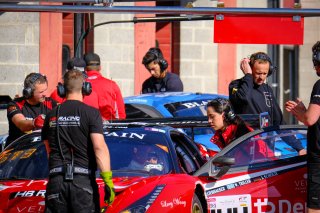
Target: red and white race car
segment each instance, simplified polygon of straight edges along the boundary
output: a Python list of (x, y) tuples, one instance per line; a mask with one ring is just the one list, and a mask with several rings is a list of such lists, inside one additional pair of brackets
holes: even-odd
[[(105, 136), (110, 152), (116, 195), (114, 203), (110, 206), (103, 206), (102, 211), (107, 212), (125, 213), (144, 212), (200, 212), (219, 213), (298, 212), (306, 212), (306, 156), (301, 156), (285, 142), (289, 139), (299, 141), (306, 147), (306, 126), (284, 126), (276, 128), (267, 128), (254, 131), (236, 140), (215, 156), (205, 163), (197, 147), (189, 137), (176, 129), (166, 126), (149, 126), (136, 127), (114, 130), (106, 130)], [(39, 132), (24, 136), (8, 146), (0, 155), (0, 212), (43, 212), (45, 207), (44, 199), (48, 173), (47, 154)], [(100, 192), (101, 204), (103, 204), (103, 182), (97, 177)]]

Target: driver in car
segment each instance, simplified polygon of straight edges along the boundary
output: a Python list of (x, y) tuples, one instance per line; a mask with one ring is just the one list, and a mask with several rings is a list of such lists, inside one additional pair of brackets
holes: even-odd
[(156, 152), (149, 152), (147, 158), (147, 159), (144, 165), (144, 168), (146, 171), (154, 173), (155, 172), (162, 172), (163, 170), (163, 166), (158, 160), (158, 156)]

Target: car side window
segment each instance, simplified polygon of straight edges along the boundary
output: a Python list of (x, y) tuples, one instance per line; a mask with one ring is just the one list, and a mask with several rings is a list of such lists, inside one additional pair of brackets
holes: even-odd
[(138, 118), (159, 118), (163, 117), (160, 112), (159, 112), (151, 106), (139, 104), (125, 104), (126, 117), (127, 119)]
[(192, 174), (200, 167), (197, 163), (196, 160), (191, 157), (192, 155), (191, 151), (188, 148), (184, 142), (186, 139), (184, 135), (178, 134), (171, 134), (171, 137), (173, 141), (175, 146), (175, 150), (178, 158), (180, 168), (182, 168), (182, 169), (185, 173)]
[(226, 156), (235, 158), (235, 165), (232, 167), (244, 166), (253, 164), (273, 161), (281, 159), (285, 159), (298, 156), (298, 152), (291, 146), (295, 143), (300, 143), (306, 150), (306, 130), (278, 130), (276, 131), (264, 132), (253, 136), (243, 141), (232, 149), (224, 155)]

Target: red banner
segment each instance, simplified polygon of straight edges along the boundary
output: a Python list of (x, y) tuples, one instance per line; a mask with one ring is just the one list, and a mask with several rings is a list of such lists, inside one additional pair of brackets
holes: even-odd
[(296, 21), (294, 21), (293, 17), (271, 17), (235, 16), (224, 16), (222, 20), (218, 20), (216, 15), (214, 22), (214, 43), (227, 43), (250, 44), (292, 44), (299, 45), (303, 44), (304, 22), (304, 18), (302, 17)]

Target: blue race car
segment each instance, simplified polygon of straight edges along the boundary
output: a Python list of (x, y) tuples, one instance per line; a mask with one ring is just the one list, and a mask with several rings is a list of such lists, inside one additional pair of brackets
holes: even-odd
[(167, 92), (165, 93), (152, 93), (134, 96), (126, 97), (124, 99), (127, 117), (127, 119), (138, 118), (153, 118), (176, 117), (206, 116), (206, 112), (205, 107), (209, 101), (217, 98), (221, 98), (228, 99), (228, 96), (215, 94), (203, 93), (181, 92)]
[[(179, 92), (166, 92), (164, 93), (152, 93), (128, 97), (124, 98), (127, 119), (137, 119), (160, 118), (170, 118), (193, 117), (202, 117), (207, 115), (205, 107), (209, 101), (219, 98), (228, 99), (228, 96), (215, 94), (205, 93)], [(214, 133), (213, 129), (209, 127), (197, 127), (192, 129), (190, 128), (183, 128), (183, 130), (197, 142), (201, 144), (214, 151), (219, 151), (220, 149), (214, 144), (210, 142), (210, 139)]]

